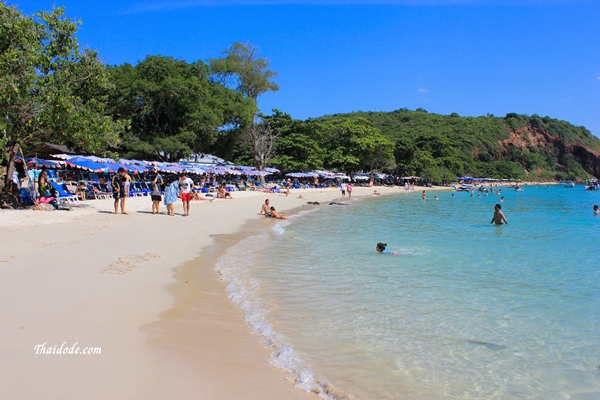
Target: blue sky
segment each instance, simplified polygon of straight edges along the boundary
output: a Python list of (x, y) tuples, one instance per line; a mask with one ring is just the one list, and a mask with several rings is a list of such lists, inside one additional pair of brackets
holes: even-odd
[(194, 61), (217, 57), (235, 41), (251, 43), (270, 61), (281, 90), (259, 97), (259, 107), (267, 114), (275, 107), (299, 119), (355, 111), (390, 111), (401, 108), (423, 108), (432, 113), (478, 116), (490, 113), (500, 117), (510, 112), (548, 116), (587, 127), (597, 137), (600, 133), (600, 0), (378, 0), (374, 1), (262, 0), (117, 1), (113, 0), (13, 0), (7, 2), (28, 14), (57, 5), (66, 5), (66, 15), (84, 22), (77, 35), (82, 44), (98, 51), (107, 64), (136, 63), (147, 55), (159, 54)]

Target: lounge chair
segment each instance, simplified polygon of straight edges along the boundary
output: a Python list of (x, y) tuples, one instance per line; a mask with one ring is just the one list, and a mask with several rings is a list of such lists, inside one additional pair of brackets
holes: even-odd
[(112, 194), (106, 187), (106, 191), (101, 189), (100, 184), (90, 184), (89, 186), (88, 184), (89, 191), (94, 197), (96, 199), (105, 199), (112, 198)]
[(141, 196), (147, 196), (149, 192), (149, 191), (144, 189), (139, 181), (136, 181), (131, 183), (130, 188), (130, 195)]
[(60, 202), (74, 202), (78, 200), (77, 196), (73, 194), (68, 192), (69, 191), (62, 187), (65, 184), (59, 184), (56, 182), (50, 182), (51, 186), (55, 189), (56, 189), (58, 196), (57, 200)]

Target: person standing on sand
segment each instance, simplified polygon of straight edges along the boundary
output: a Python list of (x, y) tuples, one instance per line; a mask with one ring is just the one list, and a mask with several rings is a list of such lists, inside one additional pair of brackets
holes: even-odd
[(594, 213), (594, 215), (598, 215), (600, 214), (600, 210), (598, 206), (599, 205), (594, 205), (593, 207)]
[(502, 225), (503, 223), (508, 224), (507, 220), (506, 220), (505, 216), (501, 210), (501, 206), (500, 204), (496, 204), (494, 210), (494, 214), (492, 219), (490, 223), (494, 223), (497, 225)]
[(290, 190), (292, 186), (291, 180), (289, 179), (287, 179), (286, 184), (286, 197), (288, 197), (290, 193)]
[(340, 188), (342, 196), (342, 200), (344, 200), (346, 197), (346, 184), (345, 184), (342, 179), (340, 186)]
[(268, 199), (266, 199), (264, 203), (261, 208), (261, 210), (258, 215), (266, 215), (268, 212), (269, 214), (270, 208), (269, 209), (270, 200)]
[(155, 175), (150, 177), (152, 182), (151, 186), (152, 190), (151, 194), (152, 206), (152, 214), (160, 214), (159, 209), (161, 200), (161, 187), (163, 183), (163, 179), (162, 178), (155, 167), (151, 170)]
[(194, 185), (192, 180), (187, 176), (187, 172), (184, 170), (181, 175), (179, 182), (179, 186), (181, 193), (181, 197), (183, 204), (183, 216), (189, 216), (191, 195), (190, 194)]
[(348, 199), (351, 199), (352, 192), (353, 188), (351, 184), (349, 183), (348, 182), (347, 189), (348, 195)]
[(168, 185), (165, 190), (164, 195), (164, 202), (166, 206), (167, 210), (167, 214), (170, 216), (174, 216), (174, 204), (180, 194), (179, 183), (176, 179), (175, 181)]
[(124, 180), (124, 185), (125, 197), (129, 197), (132, 180), (131, 176), (129, 175), (127, 171), (124, 170), (123, 176)]
[(117, 172), (113, 177), (111, 183), (113, 191), (114, 205), (115, 214), (118, 214), (119, 202), (121, 209), (121, 213), (127, 215), (125, 211), (125, 197), (126, 197), (124, 184), (125, 180), (124, 176), (125, 172), (124, 168), (119, 168)]

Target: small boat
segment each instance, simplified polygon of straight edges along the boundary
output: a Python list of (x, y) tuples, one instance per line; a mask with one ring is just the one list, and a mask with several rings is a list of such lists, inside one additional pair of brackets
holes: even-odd
[(568, 180), (566, 181), (565, 182), (564, 187), (567, 188), (573, 188), (575, 187), (575, 183), (573, 181), (569, 180)]
[(463, 184), (457, 187), (456, 186), (456, 191), (459, 192), (470, 192), (474, 190), (474, 186), (473, 185)]
[(479, 192), (488, 192), (488, 189), (482, 184), (478, 189)]
[(585, 189), (588, 190), (599, 190), (599, 186), (598, 179), (590, 179), (586, 180), (586, 185)]

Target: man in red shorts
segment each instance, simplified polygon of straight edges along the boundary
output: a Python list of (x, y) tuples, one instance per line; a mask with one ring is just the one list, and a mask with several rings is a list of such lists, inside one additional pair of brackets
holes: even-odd
[(183, 204), (183, 216), (189, 216), (191, 193), (194, 184), (192, 180), (187, 176), (187, 172), (184, 170), (181, 175), (179, 181), (179, 186), (182, 200)]

